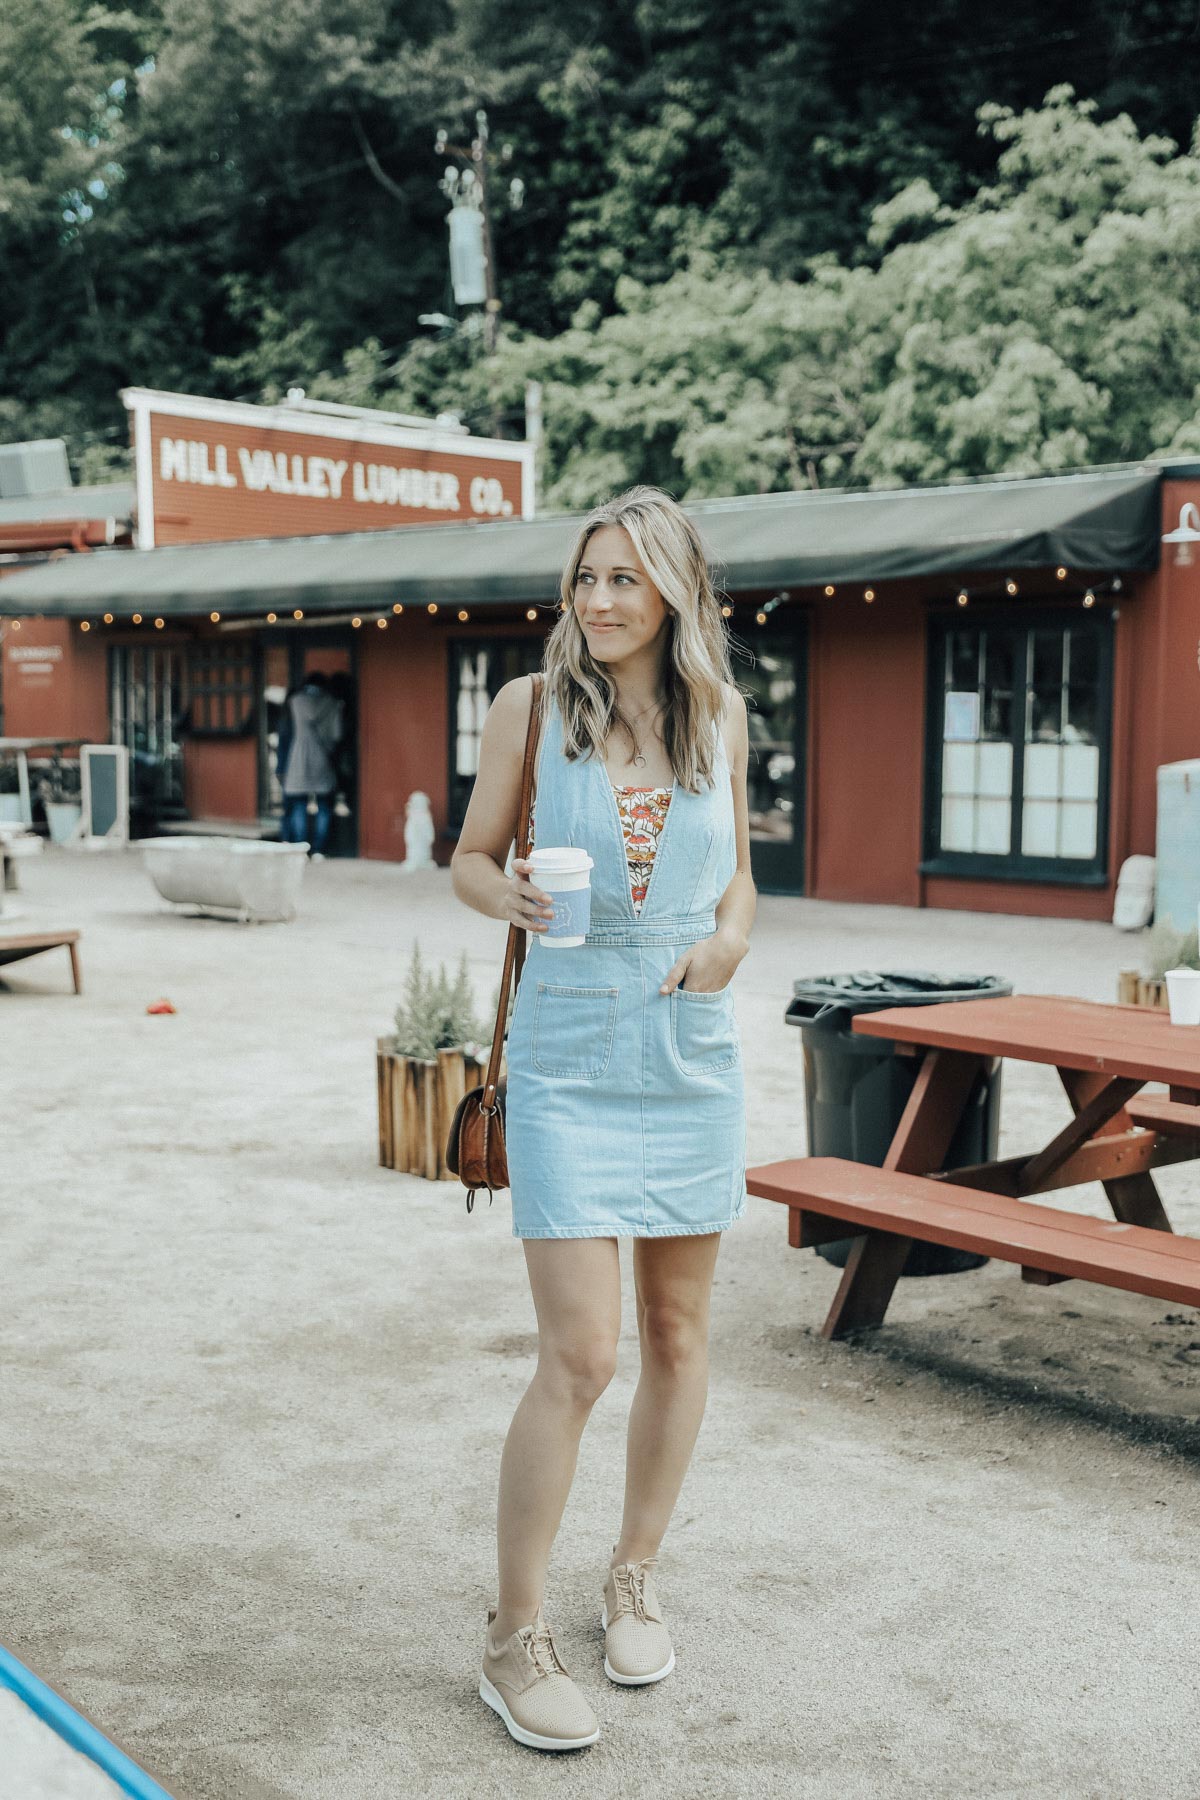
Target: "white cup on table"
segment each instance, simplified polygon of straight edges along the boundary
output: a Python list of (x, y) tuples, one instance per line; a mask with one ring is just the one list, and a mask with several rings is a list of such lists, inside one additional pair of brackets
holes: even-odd
[(1177, 968), (1166, 971), (1165, 977), (1167, 988), (1169, 1012), (1172, 1023), (1183, 1025), (1200, 1025), (1200, 970), (1185, 968)]

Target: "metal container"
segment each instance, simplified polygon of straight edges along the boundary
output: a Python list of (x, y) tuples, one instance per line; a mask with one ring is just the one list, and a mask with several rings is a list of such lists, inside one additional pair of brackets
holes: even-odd
[(160, 895), (174, 905), (191, 907), (216, 916), (235, 917), (244, 922), (288, 922), (295, 916), (308, 848), (307, 844), (278, 843), (228, 837), (180, 836), (139, 840), (135, 846), (144, 856), (146, 870)]

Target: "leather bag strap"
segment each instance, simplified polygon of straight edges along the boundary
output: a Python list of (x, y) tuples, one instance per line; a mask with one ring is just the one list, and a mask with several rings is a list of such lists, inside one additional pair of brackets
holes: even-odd
[[(527, 937), (526, 930), (510, 922), (502, 973), (496, 1022), (480, 1106), (480, 1111), (491, 1112), (494, 1107), (508, 1008), (509, 988), (515, 974), (518, 981), (523, 964)], [(533, 772), (544, 686), (544, 674), (539, 671), (532, 674), (533, 692), (525, 748), (516, 838), (516, 855), (522, 859), (528, 857)]]

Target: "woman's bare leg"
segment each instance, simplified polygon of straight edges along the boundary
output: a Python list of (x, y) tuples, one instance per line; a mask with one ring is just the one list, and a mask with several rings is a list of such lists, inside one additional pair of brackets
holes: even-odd
[(642, 1368), (629, 1415), (624, 1508), (620, 1536), (610, 1562), (614, 1564), (656, 1554), (679, 1495), (699, 1431), (707, 1400), (710, 1297), (721, 1233), (635, 1239), (634, 1268)]
[(499, 1602), (491, 1638), (496, 1645), (534, 1618), (542, 1599), (550, 1555), (573, 1479), (582, 1432), (592, 1407), (615, 1373), (621, 1309), (620, 1270), (616, 1238), (523, 1240), (539, 1331), (537, 1369), (513, 1416), (501, 1458), (497, 1523)]

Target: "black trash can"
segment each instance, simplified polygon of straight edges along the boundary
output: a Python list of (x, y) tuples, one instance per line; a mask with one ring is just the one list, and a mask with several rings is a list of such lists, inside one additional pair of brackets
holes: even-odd
[[(921, 1059), (896, 1054), (894, 1041), (852, 1032), (853, 1016), (890, 1007), (942, 1003), (1012, 994), (1011, 984), (995, 976), (941, 976), (914, 971), (849, 973), (795, 980), (785, 1019), (801, 1029), (809, 1155), (839, 1157), (881, 1167), (916, 1080)], [(994, 1160), (997, 1152), (1000, 1102), (1000, 1060), (977, 1077), (944, 1165), (951, 1168)], [(907, 1276), (960, 1272), (984, 1265), (986, 1256), (914, 1240), (902, 1273)], [(838, 1266), (844, 1266), (854, 1239), (841, 1239), (818, 1247), (818, 1254)]]

